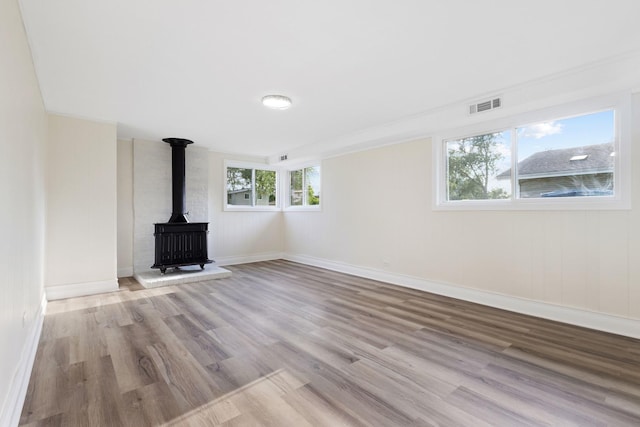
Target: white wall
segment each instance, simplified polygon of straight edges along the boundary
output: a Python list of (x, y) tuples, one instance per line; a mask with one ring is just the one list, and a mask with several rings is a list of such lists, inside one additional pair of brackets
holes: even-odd
[[(314, 144), (289, 151), (289, 160), (282, 162), (272, 157), (272, 165), (286, 166), (323, 157), (322, 212), (224, 212), (224, 160), (240, 160), (264, 163), (264, 159), (239, 158), (219, 153), (209, 153), (209, 255), (221, 265), (287, 256), (292, 259), (402, 283), (443, 285), (461, 297), (476, 295), (478, 300), (496, 298), (508, 304), (523, 300), (531, 313), (538, 314), (539, 310), (566, 309), (555, 318), (565, 321), (564, 314), (575, 319), (596, 313), (600, 322), (616, 322), (620, 319), (640, 319), (640, 209), (613, 211), (493, 211), (461, 212), (432, 210), (432, 154), (429, 136), (485, 123), (489, 116), (468, 116), (463, 102), (336, 139), (330, 143)], [(640, 88), (637, 72), (640, 55), (630, 55), (544, 78), (501, 91), (504, 107), (490, 113), (493, 121), (529, 113), (537, 110)], [(636, 94), (633, 101), (633, 142), (640, 141), (640, 95)], [(633, 183), (640, 182), (640, 150), (633, 148)], [(640, 193), (636, 184), (632, 199), (637, 202)], [(624, 333), (615, 326), (606, 329)], [(633, 323), (634, 327), (640, 332), (640, 324)]]
[[(281, 258), (284, 247), (283, 213), (279, 212), (227, 212), (223, 210), (225, 198), (224, 185), (224, 160), (238, 160), (264, 164), (264, 159), (233, 156), (207, 151), (200, 147), (189, 145), (186, 150), (187, 209), (190, 213), (190, 222), (200, 221), (209, 222), (208, 252), (211, 259), (215, 260), (218, 266), (264, 259)], [(171, 214), (171, 154), (169, 145), (160, 141), (122, 140), (118, 142), (117, 174), (118, 178), (118, 272), (121, 277), (148, 270), (154, 261), (153, 223), (166, 222)]]
[(133, 223), (134, 219), (133, 212), (133, 140), (118, 140), (117, 145), (117, 257), (117, 277), (128, 277), (133, 276)]
[[(154, 262), (154, 223), (163, 223), (168, 221), (172, 213), (171, 166), (171, 148), (169, 144), (162, 141), (148, 141), (135, 139), (133, 143), (133, 194), (134, 212), (133, 267), (136, 274), (150, 270)], [(208, 187), (209, 167), (207, 150), (192, 143), (187, 146), (185, 153), (186, 201), (186, 209), (189, 213), (187, 218), (191, 222), (208, 222)], [(121, 161), (118, 167), (126, 167)]]
[(55, 115), (49, 115), (49, 139), (47, 147), (47, 215), (45, 285), (48, 299), (64, 298), (69, 296), (117, 290), (116, 255), (117, 236), (116, 217), (116, 196), (117, 188), (116, 165), (116, 152), (117, 144), (115, 124), (103, 123)]
[(256, 163), (265, 161), (259, 159), (231, 156), (219, 153), (209, 152), (209, 205), (210, 219), (209, 256), (220, 265), (224, 265), (268, 259), (280, 258), (284, 247), (283, 218), (282, 212), (266, 211), (252, 212), (224, 211), (224, 204), (226, 203), (224, 167), (224, 160), (234, 160), (247, 161)]
[(432, 211), (432, 152), (430, 140), (425, 139), (332, 158), (322, 162), (322, 212), (285, 212), (285, 246), (288, 254), (421, 279), (616, 316), (640, 320), (640, 185), (640, 95), (635, 95), (633, 102), (633, 192), (634, 209), (615, 211), (482, 211)]
[(0, 1), (0, 56), (3, 64), (0, 68), (0, 190), (0, 280), (0, 425), (7, 426), (14, 424), (21, 408), (26, 384), (30, 370), (32, 354), (37, 341), (42, 320), (45, 198), (44, 175), (44, 149), (47, 137), (47, 116), (44, 109), (18, 7), (17, 1), (4, 1)]

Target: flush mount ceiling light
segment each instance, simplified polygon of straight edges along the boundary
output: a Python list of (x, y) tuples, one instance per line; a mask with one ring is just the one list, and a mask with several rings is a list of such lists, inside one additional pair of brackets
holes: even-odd
[(281, 95), (267, 95), (262, 98), (262, 104), (268, 108), (282, 110), (288, 109), (292, 103), (291, 99), (285, 96)]

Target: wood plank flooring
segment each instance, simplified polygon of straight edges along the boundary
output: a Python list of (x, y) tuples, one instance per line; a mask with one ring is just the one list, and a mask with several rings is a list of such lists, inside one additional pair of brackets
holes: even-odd
[(227, 279), (146, 290), (130, 279), (124, 279), (117, 293), (50, 302), (21, 419), (23, 426), (380, 426), (640, 426), (640, 341), (553, 322), (284, 261), (271, 261), (230, 267), (234, 275)]

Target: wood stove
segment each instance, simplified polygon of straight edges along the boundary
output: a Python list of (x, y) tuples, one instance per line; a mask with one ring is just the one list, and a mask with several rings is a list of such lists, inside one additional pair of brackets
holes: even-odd
[(189, 140), (180, 138), (166, 138), (162, 140), (170, 144), (172, 151), (172, 199), (173, 209), (171, 217), (167, 223), (155, 223), (155, 263), (150, 267), (160, 269), (161, 274), (165, 274), (167, 268), (178, 268), (182, 266), (197, 265), (204, 269), (205, 264), (214, 262), (208, 258), (207, 246), (208, 222), (189, 223), (186, 217), (185, 168), (185, 147), (194, 142)]

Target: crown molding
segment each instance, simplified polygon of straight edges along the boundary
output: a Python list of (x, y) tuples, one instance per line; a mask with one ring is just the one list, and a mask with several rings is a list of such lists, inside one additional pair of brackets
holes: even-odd
[[(413, 115), (331, 139), (314, 142), (288, 151), (288, 159), (284, 162), (279, 160), (280, 153), (268, 157), (268, 163), (284, 165), (332, 157), (433, 136), (444, 131), (561, 104), (617, 92), (636, 93), (640, 91), (640, 77), (636, 70), (640, 69), (640, 51), (633, 51), (624, 54), (594, 62), (512, 86), (500, 88), (482, 93)], [(470, 116), (467, 109), (468, 105), (479, 99), (490, 97), (500, 93), (503, 100), (503, 106), (499, 109)]]
[[(105, 124), (115, 126), (117, 129), (118, 122), (113, 120), (106, 119), (94, 118), (87, 116), (77, 115), (65, 113), (47, 109), (47, 114), (61, 117), (81, 120), (88, 121), (100, 124)], [(118, 137), (118, 139), (128, 139), (126, 138), (122, 138)]]

